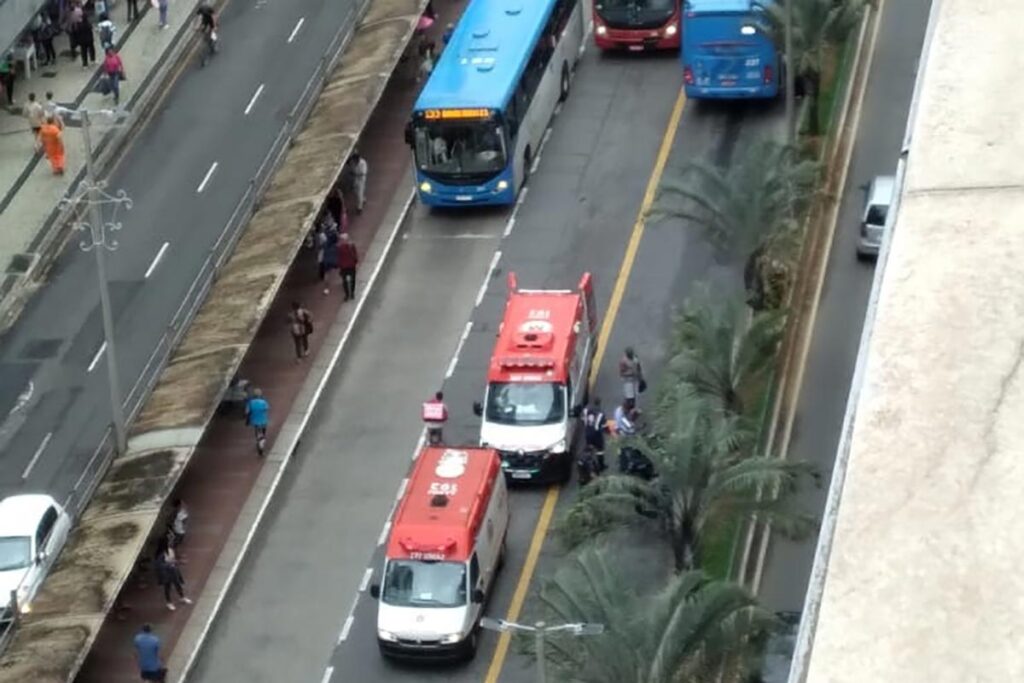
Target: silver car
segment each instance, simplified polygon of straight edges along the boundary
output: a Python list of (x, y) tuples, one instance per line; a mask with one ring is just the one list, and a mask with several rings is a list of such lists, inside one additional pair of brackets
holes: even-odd
[(857, 254), (859, 258), (868, 259), (876, 258), (880, 250), (887, 216), (894, 197), (895, 185), (895, 176), (885, 176), (876, 176), (867, 187), (866, 200), (860, 226), (860, 235), (857, 246)]

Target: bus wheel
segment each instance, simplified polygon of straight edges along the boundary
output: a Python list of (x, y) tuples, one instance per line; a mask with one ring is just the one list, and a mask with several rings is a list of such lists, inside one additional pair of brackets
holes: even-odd
[(559, 101), (564, 102), (568, 97), (570, 86), (570, 78), (567, 65), (563, 63), (561, 74), (560, 89)]

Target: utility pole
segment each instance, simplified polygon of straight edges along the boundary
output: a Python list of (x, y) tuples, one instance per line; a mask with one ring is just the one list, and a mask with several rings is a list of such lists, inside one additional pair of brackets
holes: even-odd
[(512, 632), (529, 633), (534, 635), (537, 666), (537, 683), (546, 683), (546, 665), (545, 640), (548, 634), (561, 632), (565, 632), (577, 637), (601, 635), (604, 631), (604, 624), (580, 623), (572, 623), (553, 625), (548, 625), (542, 620), (531, 626), (508, 621), (484, 617), (480, 621), (480, 626), (485, 629), (501, 633)]
[(785, 0), (785, 69), (785, 117), (787, 129), (787, 143), (794, 144), (796, 137), (795, 104), (795, 71), (796, 67), (793, 58), (793, 0)]
[[(76, 211), (75, 229), (87, 234), (80, 243), (80, 248), (86, 252), (91, 251), (95, 254), (104, 336), (104, 342), (116, 453), (123, 454), (126, 448), (126, 436), (125, 419), (118, 370), (112, 309), (106, 271), (106, 252), (117, 250), (118, 242), (109, 235), (121, 229), (121, 223), (113, 221), (113, 215), (120, 206), (131, 210), (132, 201), (123, 190), (119, 190), (113, 195), (106, 193), (106, 182), (96, 178), (91, 137), (91, 114), (98, 114), (116, 118), (123, 115), (123, 111), (111, 110), (101, 110), (91, 111), (84, 109), (73, 110), (60, 108), (57, 113), (71, 115), (81, 122), (86, 158), (86, 176), (75, 194), (62, 200), (61, 205), (77, 210), (82, 204), (89, 208), (89, 216), (84, 221), (82, 215)], [(112, 221), (104, 222), (103, 205), (113, 205)]]

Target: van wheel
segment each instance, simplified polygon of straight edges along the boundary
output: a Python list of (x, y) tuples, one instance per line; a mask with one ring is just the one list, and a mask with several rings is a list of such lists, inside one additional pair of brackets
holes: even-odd
[(570, 447), (565, 453), (564, 462), (559, 477), (559, 483), (563, 485), (567, 484), (571, 479), (572, 475), (574, 458), (573, 457), (573, 448)]
[(503, 538), (499, 551), (499, 556), (496, 565), (496, 570), (501, 571), (504, 567), (506, 562), (507, 552), (507, 538)]
[(464, 658), (467, 661), (474, 659), (478, 648), (479, 630), (479, 626), (475, 626), (471, 631), (465, 642)]
[(570, 86), (570, 78), (568, 68), (566, 63), (563, 63), (561, 73), (560, 90), (559, 101), (564, 102), (568, 97)]

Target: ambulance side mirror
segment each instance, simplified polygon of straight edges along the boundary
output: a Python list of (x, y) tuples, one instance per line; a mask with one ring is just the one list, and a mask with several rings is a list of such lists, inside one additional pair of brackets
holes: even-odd
[(371, 597), (374, 599), (379, 599), (380, 595), (380, 584), (372, 584), (369, 589)]
[(481, 401), (474, 401), (473, 406), (473, 411), (476, 416), (483, 416), (483, 409)]
[(484, 592), (480, 589), (475, 589), (472, 594), (472, 602), (478, 604), (483, 604), (485, 601), (485, 596)]

